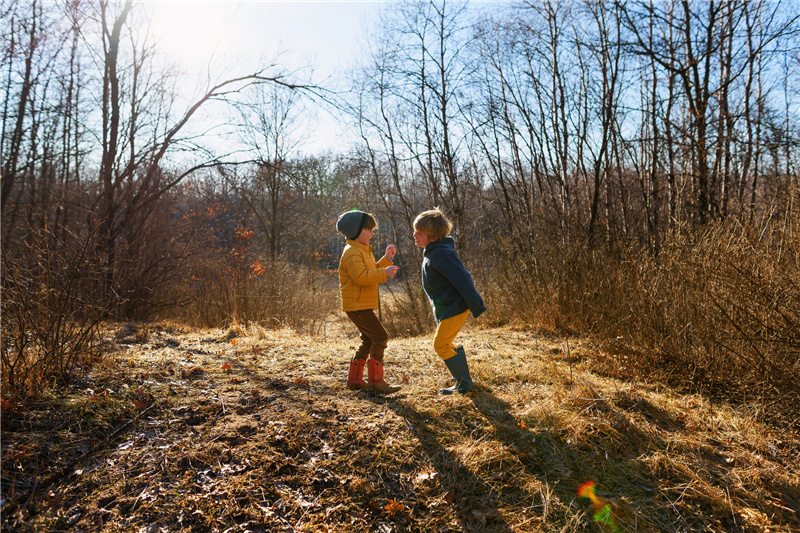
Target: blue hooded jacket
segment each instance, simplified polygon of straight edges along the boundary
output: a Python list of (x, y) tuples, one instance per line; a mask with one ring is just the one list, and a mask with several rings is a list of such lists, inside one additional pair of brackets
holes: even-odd
[(422, 272), (423, 287), (430, 300), (437, 323), (445, 319), (456, 316), (468, 310), (476, 317), (483, 313), (487, 309), (483, 301), (476, 289), (472, 278), (463, 265), (455, 249), (455, 240), (449, 236), (430, 243), (425, 248), (423, 253)]

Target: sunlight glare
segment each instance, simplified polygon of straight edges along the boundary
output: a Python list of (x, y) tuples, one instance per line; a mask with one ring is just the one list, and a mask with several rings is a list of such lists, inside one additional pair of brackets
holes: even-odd
[(159, 50), (182, 64), (207, 64), (213, 59), (218, 59), (225, 49), (229, 36), (232, 5), (224, 2), (158, 2), (154, 4), (153, 31), (159, 43)]

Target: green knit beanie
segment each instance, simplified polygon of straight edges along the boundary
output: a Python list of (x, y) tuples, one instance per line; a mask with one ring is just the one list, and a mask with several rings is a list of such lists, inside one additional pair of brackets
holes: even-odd
[(344, 235), (348, 239), (354, 240), (360, 235), (367, 220), (368, 214), (354, 209), (354, 210), (346, 212), (339, 216), (336, 227), (338, 231)]

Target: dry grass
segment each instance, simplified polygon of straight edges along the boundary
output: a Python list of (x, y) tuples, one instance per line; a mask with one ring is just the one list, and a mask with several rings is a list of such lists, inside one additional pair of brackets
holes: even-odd
[(256, 261), (241, 260), (227, 270), (224, 262), (200, 261), (198, 276), (175, 286), (167, 299), (182, 304), (163, 308), (157, 318), (177, 321), (199, 327), (231, 327), (238, 323), (257, 323), (270, 327), (286, 327), (312, 334), (318, 334), (317, 328), (324, 327), (325, 318), (339, 307), (338, 278), (334, 279), (336, 275), (323, 272), (316, 273), (305, 267), (285, 262), (267, 263), (262, 264)]
[[(605, 374), (617, 373), (622, 378), (633, 373), (649, 381), (665, 381), (685, 392), (697, 392), (750, 408), (763, 421), (800, 430), (800, 358), (800, 216), (790, 213), (780, 220), (743, 223), (727, 219), (697, 229), (681, 228), (668, 235), (657, 254), (644, 253), (638, 246), (619, 250), (537, 238), (534, 256), (512, 250), (492, 255), (508, 257), (491, 268), (484, 297), (492, 305), (485, 320), (499, 325), (504, 320), (519, 320), (535, 326), (542, 332), (591, 335), (604, 340), (603, 354), (597, 361)], [(479, 256), (492, 257), (490, 251)]]
[(638, 381), (606, 378), (589, 371), (598, 350), (587, 340), (549, 338), (511, 327), (461, 332), (479, 391), (468, 396), (442, 397), (436, 391), (448, 378), (444, 365), (432, 352), (430, 337), (391, 339), (386, 358), (387, 381), (404, 384), (401, 392), (383, 399), (344, 388), (347, 365), (357, 341), (350, 328), (333, 318), (320, 336), (312, 338), (284, 329), (239, 326), (228, 330), (187, 330), (164, 326), (121, 326), (107, 332), (115, 352), (87, 381), (54, 392), (40, 404), (3, 408), (3, 531), (414, 531), (594, 531), (588, 503), (575, 495), (580, 482), (595, 480), (598, 494), (612, 500), (618, 525), (625, 531), (798, 531), (800, 522), (800, 436), (761, 424), (752, 413)]

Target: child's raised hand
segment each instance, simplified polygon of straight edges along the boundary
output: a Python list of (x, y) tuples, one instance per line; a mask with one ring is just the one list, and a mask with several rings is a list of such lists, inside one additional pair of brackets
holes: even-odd
[(395, 266), (390, 266), (385, 268), (387, 278), (393, 278), (398, 270), (399, 270), (399, 267)]
[(396, 249), (394, 245), (388, 245), (385, 252), (385, 256), (391, 261), (396, 254)]

